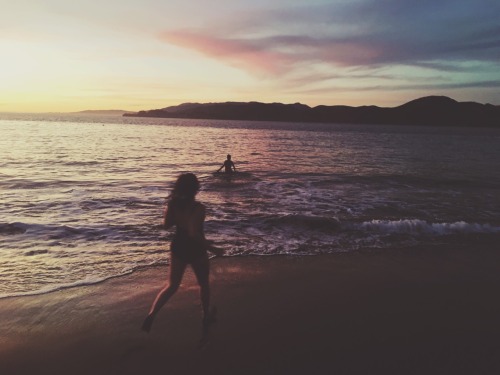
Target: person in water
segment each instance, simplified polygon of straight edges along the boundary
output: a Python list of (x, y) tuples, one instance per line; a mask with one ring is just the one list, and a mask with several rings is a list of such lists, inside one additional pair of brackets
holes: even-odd
[(218, 172), (220, 172), (224, 167), (225, 173), (231, 173), (236, 172), (236, 169), (234, 164), (232, 160), (231, 161), (231, 156), (232, 155), (228, 154), (226, 159), (223, 164), (217, 171)]
[(180, 285), (186, 267), (190, 264), (194, 272), (200, 288), (200, 293), (203, 315), (203, 327), (206, 327), (215, 320), (215, 310), (210, 308), (209, 267), (208, 250), (218, 255), (222, 255), (222, 250), (211, 245), (210, 241), (206, 240), (203, 228), (205, 217), (205, 206), (194, 199), (201, 185), (195, 175), (190, 172), (179, 176), (173, 187), (164, 215), (164, 226), (167, 230), (175, 225), (176, 231), (171, 244), (171, 253), (170, 276), (169, 284), (159, 292), (142, 326), (143, 331), (149, 332), (156, 314), (177, 290)]

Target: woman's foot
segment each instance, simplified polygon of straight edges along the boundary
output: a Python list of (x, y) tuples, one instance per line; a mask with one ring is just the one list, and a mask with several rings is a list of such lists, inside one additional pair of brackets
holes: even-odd
[(154, 317), (152, 315), (148, 315), (145, 319), (141, 327), (142, 330), (148, 333), (150, 332)]

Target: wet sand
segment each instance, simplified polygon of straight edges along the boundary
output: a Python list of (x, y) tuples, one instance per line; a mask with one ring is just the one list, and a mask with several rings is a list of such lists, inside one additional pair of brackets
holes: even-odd
[(0, 299), (0, 374), (144, 374), (148, 372), (177, 374), (360, 374), (500, 374), (500, 252), (492, 245), (479, 248), (390, 250), (307, 257), (269, 257), (219, 258), (211, 260), (212, 298), (218, 309), (218, 322), (210, 330), (206, 344), (201, 349), (197, 346), (202, 335), (197, 287), (192, 272), (188, 271), (178, 292), (159, 314), (149, 335), (139, 330), (152, 301), (168, 275), (168, 266), (150, 269), (92, 286), (75, 288), (38, 296)]

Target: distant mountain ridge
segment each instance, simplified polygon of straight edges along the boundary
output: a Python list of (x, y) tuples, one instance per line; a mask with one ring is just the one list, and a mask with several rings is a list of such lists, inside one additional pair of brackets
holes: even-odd
[(337, 105), (331, 106), (321, 105), (313, 107), (298, 103), (292, 104), (249, 102), (193, 103), (184, 103), (180, 105), (134, 113), (125, 113), (124, 116), (139, 117), (180, 118), (232, 120), (267, 121), (342, 123), (389, 124), (414, 125), (493, 127), (500, 127), (500, 106), (470, 102), (458, 102), (446, 96), (429, 96), (414, 100), (397, 107), (390, 108), (374, 106), (364, 106), (356, 107)]

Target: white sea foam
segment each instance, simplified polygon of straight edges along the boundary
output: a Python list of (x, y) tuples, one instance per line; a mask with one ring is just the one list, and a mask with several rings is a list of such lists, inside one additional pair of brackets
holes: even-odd
[(37, 290), (28, 291), (24, 292), (16, 292), (8, 294), (9, 293), (0, 294), (0, 298), (4, 298), (16, 296), (26, 296), (46, 294), (52, 292), (69, 288), (85, 286), (97, 284), (116, 276), (105, 277), (93, 276), (89, 276), (84, 279), (73, 282), (63, 283), (52, 285), (48, 285), (41, 288)]
[(123, 268), (121, 272), (117, 274), (104, 276), (94, 275), (89, 275), (82, 279), (77, 281), (47, 285), (35, 290), (20, 292), (6, 293), (0, 294), (0, 299), (4, 298), (26, 296), (41, 295), (61, 290), (98, 284), (106, 281), (112, 279), (128, 275), (138, 270), (143, 268), (156, 266), (166, 264), (166, 261), (152, 261), (142, 265), (136, 265)]
[(500, 233), (500, 227), (493, 226), (489, 224), (469, 223), (461, 221), (450, 223), (430, 223), (424, 220), (414, 219), (402, 219), (400, 220), (374, 220), (363, 222), (360, 227), (367, 230), (388, 233), (430, 234), (441, 235), (463, 233)]

